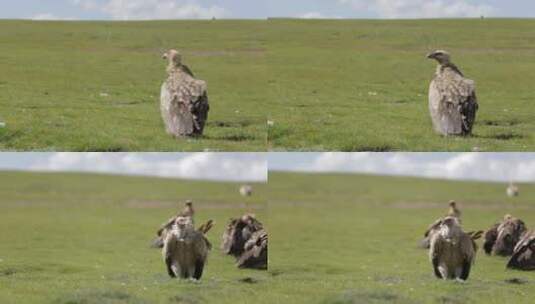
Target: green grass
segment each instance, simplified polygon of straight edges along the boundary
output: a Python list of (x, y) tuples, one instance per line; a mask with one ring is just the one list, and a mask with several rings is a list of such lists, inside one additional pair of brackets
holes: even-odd
[[(1, 172), (0, 177), (0, 276), (0, 303), (58, 303), (62, 304), (123, 303), (273, 303), (269, 284), (272, 279), (269, 272), (236, 269), (233, 257), (224, 255), (219, 251), (220, 239), (228, 219), (249, 211), (255, 212), (261, 221), (266, 222), (266, 184), (256, 184), (253, 197), (245, 199), (238, 194), (239, 184), (187, 181), (170, 179), (70, 174), (46, 174)], [(200, 283), (170, 279), (165, 270), (160, 250), (148, 248), (159, 226), (179, 209), (179, 202), (189, 198), (196, 202), (198, 224), (210, 218), (217, 222), (208, 235), (214, 246), (205, 269), (205, 274)], [(247, 278), (252, 278), (253, 283), (241, 282)]]
[[(531, 151), (535, 150), (535, 120), (533, 80), (535, 76), (535, 20), (510, 20), (506, 19), (373, 21), (367, 20), (280, 20), (269, 21), (268, 34), (269, 48), (267, 63), (270, 68), (269, 91), (275, 93), (269, 100), (268, 119), (275, 123), (269, 130), (269, 146), (270, 150), (343, 151)], [(480, 107), (473, 138), (445, 138), (434, 133), (428, 113), (427, 91), (437, 64), (424, 56), (433, 49), (446, 49), (452, 53), (453, 60), (468, 77), (476, 81)]]
[[(266, 74), (265, 55), (266, 42), (262, 35), (266, 21), (216, 21), (103, 22), (56, 22), (0, 21), (0, 120), (8, 125), (0, 130), (0, 150), (117, 151), (266, 151), (266, 141), (265, 78)], [(166, 77), (165, 68), (166, 64), (160, 57), (167, 48), (176, 48), (182, 51), (185, 63), (191, 67), (197, 77), (207, 81), (211, 110), (203, 139), (173, 139), (165, 133), (159, 110), (160, 86)]]
[[(535, 273), (512, 271), (505, 270), (506, 258), (488, 257), (479, 251), (470, 279), (466, 283), (450, 282), (435, 279), (426, 251), (417, 247), (428, 225), (446, 212), (448, 199), (457, 199), (463, 212), (463, 223), (465, 230), (485, 229), (507, 213), (523, 218), (530, 227), (535, 227), (535, 185), (520, 184), (520, 196), (512, 200), (505, 196), (506, 185), (502, 184), (419, 179), (415, 178), (325, 174), (309, 175), (271, 172), (269, 178), (269, 221), (271, 242), (270, 255), (270, 272), (278, 274), (270, 286), (276, 293), (276, 303), (314, 303), (331, 304), (374, 303), (532, 303), (535, 295)], [(514, 278), (526, 280), (527, 284), (512, 284), (505, 281)]]

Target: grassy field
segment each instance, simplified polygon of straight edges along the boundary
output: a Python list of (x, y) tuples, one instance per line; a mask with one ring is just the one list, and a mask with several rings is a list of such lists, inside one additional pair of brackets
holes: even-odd
[[(265, 55), (266, 42), (262, 36), (266, 21), (218, 21), (104, 22), (56, 22), (0, 21), (0, 122), (6, 122), (6, 127), (0, 129), (0, 150), (116, 151), (266, 151), (266, 76)], [(159, 110), (160, 86), (166, 77), (165, 68), (166, 64), (160, 57), (167, 48), (176, 48), (182, 51), (185, 63), (189, 65), (197, 77), (208, 82), (211, 110), (204, 138), (195, 140), (175, 140), (165, 133)]]
[[(269, 129), (269, 146), (270, 150), (343, 151), (531, 151), (535, 150), (535, 120), (533, 80), (535, 76), (535, 20), (509, 20), (505, 19), (373, 21), (367, 20), (281, 20), (269, 21), (268, 33), (269, 51), (266, 64), (270, 67), (269, 88), (276, 98), (269, 98), (268, 119), (274, 123)], [(433, 49), (446, 49), (452, 53), (453, 60), (469, 78), (476, 80), (480, 109), (472, 138), (445, 138), (433, 133), (428, 112), (427, 93), (436, 65), (424, 56)]]
[[(261, 221), (266, 222), (266, 184), (256, 184), (254, 197), (244, 199), (238, 193), (239, 184), (183, 181), (171, 179), (68, 174), (36, 174), (1, 172), (0, 177), (0, 276), (0, 303), (56, 303), (60, 304), (145, 303), (274, 303), (268, 286), (272, 276), (266, 271), (237, 270), (233, 258), (219, 252), (220, 238), (229, 218), (238, 216), (247, 211), (254, 211)], [(159, 225), (180, 210), (178, 202), (189, 198), (196, 202), (198, 224), (210, 218), (215, 219), (216, 225), (208, 235), (214, 246), (209, 258), (201, 283), (169, 279), (161, 257), (161, 251), (149, 247)]]
[[(483, 183), (351, 175), (316, 175), (277, 173), (271, 172), (269, 179), (270, 245), (270, 272), (278, 274), (270, 285), (277, 293), (277, 303), (313, 303), (330, 304), (377, 303), (532, 303), (535, 295), (535, 273), (512, 271), (505, 271), (506, 258), (486, 257), (480, 250), (469, 280), (465, 283), (443, 281), (435, 279), (426, 250), (418, 248), (418, 244), (427, 226), (446, 212), (448, 200), (454, 199), (458, 201), (463, 212), (463, 223), (466, 230), (485, 229), (508, 212), (525, 220), (529, 227), (535, 228), (535, 185), (520, 185), (521, 192), (518, 198), (510, 199), (505, 196), (506, 185)], [(526, 284), (511, 284), (506, 281), (517, 277)]]

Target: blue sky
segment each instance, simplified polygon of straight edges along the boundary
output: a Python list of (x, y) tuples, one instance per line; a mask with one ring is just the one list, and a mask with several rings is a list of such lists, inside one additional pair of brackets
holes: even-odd
[(477, 17), (481, 15), (499, 17), (535, 17), (535, 1), (529, 0), (367, 0), (20, 0), (16, 1), (8, 0), (0, 0), (0, 18), (49, 19), (110, 19), (114, 20), (155, 19), (205, 19), (214, 16), (218, 18), (258, 18), (275, 17), (354, 18), (424, 18), (447, 17)]
[(388, 175), (413, 176), (462, 180), (474, 180), (508, 182), (512, 181), (519, 182), (535, 182), (535, 153), (269, 153), (268, 158), (268, 170), (279, 171), (312, 172), (331, 172), (360, 173)]
[(90, 172), (127, 175), (139, 175), (175, 178), (210, 180), (265, 182), (267, 178), (267, 160), (265, 154), (261, 153), (0, 153), (0, 170), (44, 171), (55, 172), (73, 171), (78, 172)]

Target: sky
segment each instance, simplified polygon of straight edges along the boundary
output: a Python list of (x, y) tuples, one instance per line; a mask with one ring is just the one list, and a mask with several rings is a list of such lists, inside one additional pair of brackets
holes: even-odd
[(409, 176), (463, 180), (472, 180), (502, 182), (535, 182), (535, 153), (269, 153), (268, 158), (269, 171), (320, 172), (335, 172)]
[(189, 0), (16, 0), (0, 0), (0, 18), (4, 19), (69, 20), (88, 19), (95, 20), (135, 20), (158, 19), (207, 19), (211, 18), (252, 19), (272, 17), (322, 18), (435, 18), (444, 17), (449, 18), (486, 16), (491, 17), (535, 17), (535, 1), (531, 0), (376, 0)]
[(154, 176), (172, 178), (194, 179), (224, 181), (265, 182), (267, 178), (267, 160), (265, 154), (261, 153), (0, 153), (0, 170), (12, 170), (48, 172), (89, 172), (110, 174)]

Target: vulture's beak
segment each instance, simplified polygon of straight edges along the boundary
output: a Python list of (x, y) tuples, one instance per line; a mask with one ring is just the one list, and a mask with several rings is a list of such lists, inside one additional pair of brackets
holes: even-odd
[(168, 55), (169, 54), (165, 53), (162, 55), (162, 59), (168, 59)]
[(435, 57), (435, 53), (430, 53), (425, 56), (429, 59), (434, 59)]

